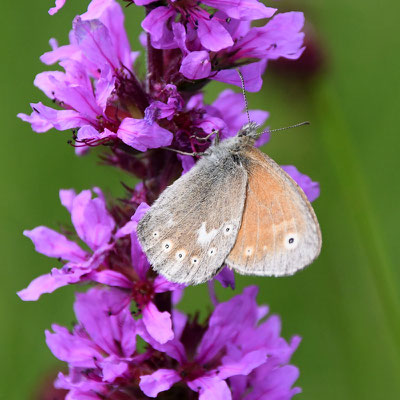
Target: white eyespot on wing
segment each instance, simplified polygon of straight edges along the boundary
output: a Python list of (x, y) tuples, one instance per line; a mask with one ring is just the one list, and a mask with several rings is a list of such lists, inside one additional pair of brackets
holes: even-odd
[(206, 246), (214, 239), (218, 232), (218, 229), (213, 229), (209, 232), (207, 232), (206, 226), (206, 222), (203, 222), (201, 226), (198, 231), (198, 235), (197, 240), (200, 245), (204, 247)]
[(199, 257), (195, 256), (191, 258), (191, 264), (195, 266), (198, 265), (200, 260)]
[(165, 253), (169, 253), (172, 250), (173, 244), (170, 240), (166, 240), (162, 242), (162, 248)]
[(159, 238), (159, 231), (155, 231), (152, 233), (152, 237), (156, 239)]
[(231, 235), (235, 230), (235, 226), (231, 224), (226, 224), (223, 228), (223, 234), (226, 236)]
[(249, 256), (253, 255), (254, 251), (254, 248), (251, 246), (247, 246), (249, 247), (246, 247), (244, 254), (247, 257), (251, 257)]
[(186, 256), (186, 250), (182, 249), (181, 249), (176, 252), (175, 257), (177, 261), (183, 261)]
[(217, 249), (215, 247), (211, 247), (208, 251), (209, 252), (207, 252), (210, 257), (214, 256), (217, 252)]
[(297, 234), (295, 233), (290, 233), (286, 235), (285, 234), (284, 243), (285, 248), (289, 250), (294, 249), (298, 246), (299, 242), (299, 238)]

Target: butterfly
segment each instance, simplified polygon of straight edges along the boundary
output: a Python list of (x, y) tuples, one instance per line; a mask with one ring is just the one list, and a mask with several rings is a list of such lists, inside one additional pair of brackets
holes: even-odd
[(190, 171), (166, 188), (138, 224), (137, 231), (139, 241), (153, 268), (170, 281), (187, 284), (199, 284), (211, 279), (226, 265), (243, 275), (280, 276), (290, 275), (310, 264), (319, 255), (322, 241), (318, 221), (311, 205), (303, 191), (289, 175), (269, 157), (253, 146), (255, 141), (260, 136), (255, 123), (250, 122), (241, 129), (236, 136), (220, 142), (214, 142)]

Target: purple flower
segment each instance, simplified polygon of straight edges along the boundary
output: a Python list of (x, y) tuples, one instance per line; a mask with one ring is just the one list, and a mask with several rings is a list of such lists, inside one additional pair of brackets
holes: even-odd
[(59, 388), (70, 389), (69, 398), (74, 398), (79, 393), (89, 393), (95, 388), (100, 393), (108, 391), (109, 384), (119, 380), (129, 380), (133, 379), (132, 366), (142, 361), (147, 357), (136, 354), (136, 345), (137, 323), (133, 318), (128, 307), (124, 307), (116, 315), (113, 311), (115, 304), (121, 301), (120, 291), (116, 289), (104, 289), (92, 288), (88, 292), (77, 294), (74, 309), (78, 322), (71, 333), (63, 326), (55, 325), (51, 326), (53, 331), (46, 331), (46, 343), (55, 356), (69, 365), (70, 371), (69, 378), (60, 372), (55, 385)]
[(185, 288), (184, 286), (167, 281), (164, 277), (151, 275), (151, 269), (146, 257), (141, 248), (136, 235), (136, 228), (137, 224), (149, 207), (146, 203), (142, 203), (138, 208), (131, 221), (117, 231), (115, 237), (118, 238), (130, 235), (130, 239), (131, 245), (130, 250), (131, 268), (123, 270), (124, 274), (114, 269), (107, 269), (100, 271), (93, 271), (90, 275), (90, 279), (100, 283), (121, 288), (121, 294), (119, 300), (119, 306), (113, 311), (117, 312), (120, 308), (125, 306), (133, 300), (136, 304), (138, 309), (137, 315), (142, 315), (144, 326), (149, 334), (157, 341), (161, 343), (165, 343), (173, 338), (172, 323), (170, 313), (166, 311), (160, 312), (154, 302), (154, 299), (157, 294)]
[(280, 167), (282, 167), (296, 182), (302, 189), (308, 198), (309, 201), (311, 202), (315, 200), (319, 197), (320, 193), (320, 187), (318, 182), (312, 181), (310, 177), (306, 175), (299, 172), (295, 166), (288, 165), (284, 165)]
[[(60, 190), (60, 201), (70, 213), (74, 232), (66, 229), (61, 234), (43, 225), (23, 233), (33, 241), (37, 252), (57, 259), (61, 266), (33, 280), (29, 286), (17, 294), (24, 300), (34, 300), (63, 286), (76, 283), (90, 283), (93, 287), (86, 292), (77, 294), (74, 308), (78, 323), (70, 330), (56, 324), (46, 334), (46, 342), (55, 356), (68, 364), (69, 372), (59, 374), (54, 386), (68, 391), (66, 400), (139, 399), (155, 398), (163, 391), (168, 398), (189, 398), (229, 400), (288, 399), (300, 391), (294, 384), (300, 372), (288, 362), (301, 340), (296, 336), (288, 342), (282, 338), (279, 316), (267, 316), (269, 307), (256, 304), (257, 287), (249, 287), (227, 302), (220, 303), (214, 289), (216, 279), (225, 287), (236, 287), (233, 271), (225, 267), (208, 286), (214, 309), (203, 322), (176, 309), (185, 291), (185, 286), (171, 283), (153, 271), (138, 241), (136, 230), (138, 222), (165, 187), (194, 165), (197, 158), (165, 151), (162, 147), (169, 146), (178, 151), (200, 153), (206, 151), (218, 131), (222, 140), (234, 136), (248, 120), (243, 95), (225, 89), (211, 105), (204, 102), (202, 89), (211, 80), (242, 86), (236, 68), (241, 69), (247, 91), (258, 91), (262, 85), (262, 75), (269, 61), (280, 58), (297, 59), (303, 51), (303, 13), (293, 12), (274, 15), (275, 9), (267, 7), (257, 0), (187, 0), (158, 2), (154, 0), (127, 0), (147, 8), (140, 40), (146, 51), (146, 70), (141, 76), (133, 65), (139, 52), (132, 52), (125, 29), (122, 8), (115, 0), (92, 0), (85, 13), (74, 18), (68, 44), (59, 46), (55, 39), (50, 40), (51, 50), (41, 56), (41, 61), (47, 65), (58, 63), (62, 70), (48, 71), (37, 74), (34, 83), (55, 104), (48, 106), (40, 102), (32, 104), (32, 115), (18, 114), (21, 119), (30, 123), (36, 132), (72, 130), (72, 142), (78, 155), (83, 154), (91, 147), (103, 145), (102, 162), (122, 169), (140, 180), (133, 187), (123, 184), (127, 194), (121, 199), (112, 201), (107, 209), (103, 193), (97, 188), (76, 194), (73, 190)], [(319, 195), (319, 185), (292, 166), (283, 166), (312, 201)], [(269, 115), (265, 110), (249, 110), (250, 119), (262, 127)], [(64, 5), (65, 0), (56, 0), (49, 13), (54, 14)], [(268, 128), (254, 145), (261, 146), (269, 140)], [(264, 26), (252, 26), (252, 20), (271, 18)]]
[[(212, 79), (236, 85), (241, 87), (241, 81), (237, 73), (232, 67), (240, 67), (248, 91), (259, 91), (262, 84), (261, 76), (265, 69), (268, 60), (275, 60), (281, 57), (294, 60), (299, 58), (304, 50), (303, 43), (304, 35), (301, 31), (304, 24), (304, 17), (302, 12), (289, 12), (275, 15), (264, 27), (251, 27), (247, 21), (238, 21), (234, 20), (224, 21), (224, 25), (229, 32), (235, 43), (218, 51), (211, 52), (207, 49), (196, 48), (189, 51), (187, 47), (182, 45), (182, 39), (179, 46), (184, 54), (180, 72), (189, 79), (202, 79), (208, 77)], [(225, 13), (216, 13), (223, 20)]]
[(113, 246), (111, 242), (112, 232), (116, 224), (107, 211), (103, 195), (100, 189), (95, 188), (93, 191), (99, 196), (93, 199), (91, 191), (86, 190), (77, 195), (73, 190), (60, 190), (60, 196), (61, 202), (71, 214), (71, 219), (78, 236), (90, 249), (90, 251), (83, 250), (78, 244), (70, 240), (65, 236), (49, 228), (42, 226), (37, 227), (30, 231), (24, 231), (25, 236), (29, 237), (33, 242), (37, 251), (49, 257), (58, 258), (65, 263), (61, 269), (53, 268), (50, 273), (41, 276), (33, 280), (27, 288), (17, 292), (21, 299), (29, 301), (36, 300), (44, 293), (50, 293), (60, 287), (87, 279), (89, 273), (100, 266)]
[[(144, 151), (150, 148), (168, 146), (172, 140), (173, 134), (156, 123), (149, 123), (141, 119), (129, 117), (141, 115), (132, 109), (132, 113), (121, 111), (113, 105), (117, 99), (117, 93), (121, 94), (119, 101), (130, 95), (126, 91), (134, 86), (140, 91), (140, 87), (133, 77), (128, 76), (137, 54), (131, 52), (126, 33), (123, 27), (124, 17), (120, 6), (113, 0), (96, 0), (91, 2), (86, 13), (75, 18), (70, 36), (70, 44), (59, 48), (54, 40), (51, 41), (53, 51), (44, 54), (41, 59), (48, 65), (58, 61), (65, 71), (46, 71), (37, 75), (34, 84), (64, 110), (56, 110), (39, 103), (31, 105), (33, 111), (31, 115), (17, 114), (21, 119), (32, 124), (32, 128), (39, 133), (54, 128), (58, 130), (78, 129), (76, 137), (78, 154), (82, 154), (91, 146), (120, 140), (139, 151)], [(122, 108), (131, 108), (124, 104)], [(138, 93), (146, 101), (146, 97)]]
[[(175, 33), (173, 27), (173, 21), (180, 20), (179, 24), (182, 26), (191, 42), (197, 42), (203, 47), (211, 51), (218, 51), (233, 45), (233, 39), (229, 32), (224, 26), (225, 19), (220, 18), (216, 15), (210, 13), (201, 7), (201, 3), (191, 1), (177, 2), (170, 0), (167, 6), (159, 6), (152, 10), (146, 17), (142, 23), (143, 29), (150, 34), (152, 44), (155, 48), (164, 49), (170, 49), (177, 48), (179, 39), (175, 38)], [(202, 3), (207, 6), (223, 11), (227, 17), (239, 20), (253, 20), (271, 17), (276, 10), (265, 6), (260, 2), (256, 0), (234, 0), (222, 2), (213, 0), (203, 0)], [(148, 5), (156, 0), (134, 0), (135, 4), (140, 5)]]
[[(198, 392), (200, 400), (214, 398), (226, 400), (232, 399), (232, 393), (229, 387), (236, 377), (244, 381), (241, 391), (236, 398), (250, 398), (243, 395), (252, 390), (251, 382), (257, 379), (257, 369), (268, 367), (269, 371), (275, 371), (280, 369), (282, 365), (287, 364), (291, 355), (299, 343), (299, 337), (294, 337), (289, 345), (279, 335), (280, 327), (278, 318), (272, 316), (267, 321), (261, 322), (267, 311), (266, 307), (258, 307), (254, 299), (258, 290), (254, 287), (248, 287), (244, 292), (225, 303), (217, 305), (209, 320), (207, 328), (202, 336), (197, 340), (190, 333), (190, 329), (196, 329), (188, 323), (182, 332), (186, 332), (180, 338), (177, 333), (174, 339), (163, 345), (156, 343), (139, 329), (143, 338), (157, 350), (164, 352), (179, 363), (179, 367), (175, 369), (158, 369), (151, 374), (141, 376), (140, 387), (145, 394), (150, 397), (156, 397), (160, 392), (170, 389), (174, 384), (182, 380), (192, 390)], [(290, 398), (292, 394), (291, 385), (286, 387), (286, 393), (282, 390), (280, 394), (286, 398)], [(273, 382), (259, 389), (261, 395), (267, 394)]]

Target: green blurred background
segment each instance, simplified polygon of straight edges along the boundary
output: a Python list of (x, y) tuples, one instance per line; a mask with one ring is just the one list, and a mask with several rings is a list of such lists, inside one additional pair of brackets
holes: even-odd
[[(265, 149), (278, 163), (294, 165), (321, 183), (321, 196), (314, 204), (322, 229), (324, 242), (321, 256), (311, 267), (293, 277), (280, 279), (237, 277), (238, 290), (249, 284), (260, 285), (259, 301), (270, 305), (272, 312), (282, 315), (284, 337), (299, 334), (304, 338), (292, 361), (302, 371), (298, 382), (304, 393), (295, 398), (312, 400), (363, 399), (400, 399), (400, 326), (398, 302), (400, 285), (399, 258), (399, 176), (400, 35), (398, 29), (399, 2), (387, 2), (381, 13), (376, 3), (370, 0), (305, 0), (273, 3), (282, 10), (303, 10), (309, 23), (309, 36), (324, 57), (324, 70), (307, 79), (277, 66), (267, 70), (263, 91), (248, 95), (250, 107), (270, 110), (269, 126), (279, 127), (305, 120), (311, 121), (311, 126), (275, 135)], [(69, 326), (74, 319), (72, 308), (74, 288), (64, 288), (33, 303), (24, 303), (14, 294), (38, 275), (48, 272), (52, 265), (52, 261), (36, 253), (30, 241), (22, 236), (22, 230), (45, 224), (57, 230), (59, 224), (68, 222), (68, 214), (58, 201), (58, 189), (72, 187), (79, 190), (97, 185), (113, 196), (122, 195), (121, 180), (131, 185), (131, 179), (118, 171), (98, 165), (95, 155), (78, 159), (66, 142), (70, 135), (54, 131), (39, 135), (32, 132), (30, 126), (16, 118), (17, 112), (30, 112), (29, 102), (44, 100), (44, 95), (31, 85), (35, 75), (44, 69), (37, 57), (48, 49), (47, 40), (55, 36), (63, 45), (74, 16), (86, 10), (88, 1), (68, 0), (63, 10), (53, 18), (46, 14), (52, 0), (24, 2), (3, 2), (1, 32), (1, 105), (3, 140), (1, 147), (2, 194), (1, 200), (1, 271), (0, 398), (9, 400), (30, 399), (40, 383), (60, 366), (45, 345), (43, 331), (55, 322)], [(201, 304), (203, 312), (210, 306), (204, 302), (206, 287), (189, 288), (182, 307), (192, 312)], [(138, 25), (143, 12), (140, 8), (129, 7), (126, 12), (133, 47), (138, 48)], [(214, 84), (207, 89), (210, 100), (224, 85)], [(220, 291), (221, 298), (229, 298), (232, 292)]]

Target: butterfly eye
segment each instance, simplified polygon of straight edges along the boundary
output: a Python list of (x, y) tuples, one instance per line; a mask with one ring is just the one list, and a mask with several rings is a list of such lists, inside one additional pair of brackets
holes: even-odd
[(210, 248), (208, 251), (208, 255), (210, 256), (214, 256), (216, 253), (216, 248), (214, 247)]
[(225, 236), (226, 236), (230, 235), (233, 231), (234, 230), (234, 226), (230, 224), (228, 224), (223, 228), (223, 232)]
[(182, 261), (185, 257), (186, 255), (186, 251), (183, 249), (176, 251), (175, 257), (178, 261)]
[(167, 253), (171, 251), (172, 247), (172, 242), (170, 240), (166, 240), (162, 243), (162, 247), (163, 251)]
[(284, 244), (287, 249), (292, 249), (296, 248), (299, 242), (298, 236), (296, 234), (292, 233), (291, 233), (287, 235), (286, 235), (284, 240)]

